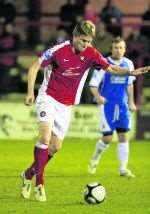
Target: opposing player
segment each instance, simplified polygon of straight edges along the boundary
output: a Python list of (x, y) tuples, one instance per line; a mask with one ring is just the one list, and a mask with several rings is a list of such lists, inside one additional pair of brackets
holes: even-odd
[[(130, 111), (135, 111), (136, 107), (134, 101), (134, 97), (133, 82), (135, 79), (135, 77), (126, 75), (123, 76), (111, 74), (104, 71), (99, 72), (95, 70), (92, 78), (89, 84), (92, 94), (95, 96), (100, 107), (100, 122), (101, 126), (100, 129), (103, 135), (102, 139), (98, 140), (97, 145), (96, 143), (96, 148), (88, 166), (89, 173), (94, 174), (96, 171), (97, 166), (103, 153), (109, 146), (111, 142), (114, 131), (116, 131), (118, 136), (119, 143), (118, 144), (118, 157), (120, 162), (120, 166), (119, 171), (121, 176), (134, 177), (134, 174), (127, 168), (129, 156), (129, 142), (127, 134), (131, 127), (131, 120)], [(119, 65), (124, 68), (131, 70), (135, 69), (134, 68), (133, 62), (124, 56), (126, 49), (126, 44), (124, 40), (120, 37), (116, 37), (112, 43), (112, 55), (107, 58), (107, 61), (111, 64), (115, 64)]]
[(46, 201), (46, 196), (44, 186), (44, 170), (47, 163), (53, 156), (61, 148), (63, 139), (67, 132), (69, 124), (71, 110), (72, 106), (79, 103), (82, 89), (90, 67), (93, 66), (98, 69), (104, 69), (109, 72), (133, 75), (138, 75), (149, 71), (150, 67), (144, 67), (131, 71), (128, 69), (119, 67), (119, 66), (109, 64), (96, 49), (92, 47), (91, 43), (93, 38), (95, 35), (95, 25), (88, 21), (83, 21), (74, 28), (72, 41), (67, 41), (46, 50), (39, 59), (29, 68), (28, 77), (28, 89), (25, 101), (26, 105), (32, 105), (35, 99), (34, 92), (34, 87), (37, 74), (41, 67), (44, 67), (48, 65), (52, 65), (52, 71), (44, 94), (37, 97), (36, 102), (37, 118), (39, 126), (39, 138), (34, 149), (34, 160), (31, 166), (22, 173), (23, 184), (21, 191), (22, 196), (27, 199), (30, 198), (31, 188), (31, 181), (33, 176), (36, 175), (35, 194), (36, 201)]

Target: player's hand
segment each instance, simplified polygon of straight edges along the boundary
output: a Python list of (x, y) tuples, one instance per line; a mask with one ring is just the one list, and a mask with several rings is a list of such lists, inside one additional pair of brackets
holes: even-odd
[(135, 104), (133, 103), (129, 103), (128, 105), (129, 107), (129, 109), (131, 112), (135, 112), (137, 109)]
[(97, 98), (97, 103), (100, 105), (104, 105), (107, 101), (105, 97), (99, 95)]
[(138, 75), (144, 74), (148, 72), (150, 72), (150, 66), (147, 66), (143, 67), (136, 69), (133, 71), (132, 70), (132, 74), (137, 76)]
[(25, 105), (31, 106), (34, 102), (35, 98), (34, 94), (30, 95), (27, 95), (25, 98)]

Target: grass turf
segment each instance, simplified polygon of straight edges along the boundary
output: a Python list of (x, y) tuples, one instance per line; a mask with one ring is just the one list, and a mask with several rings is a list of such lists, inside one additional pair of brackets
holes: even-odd
[[(62, 149), (51, 161), (46, 169), (45, 183), (47, 196), (47, 202), (44, 203), (36, 202), (34, 198), (34, 193), (32, 190), (32, 195), (30, 200), (25, 200), (20, 197), (20, 193), (21, 181), (19, 176), (21, 171), (31, 163), (32, 159), (34, 141), (1, 141), (0, 146), (0, 213), (27, 214), (100, 214), (150, 214), (150, 205), (149, 201), (150, 197), (150, 152), (150, 143), (146, 142), (131, 142), (131, 156), (129, 166), (133, 170), (137, 177), (134, 179), (123, 178), (118, 176), (118, 163), (116, 155), (116, 143), (113, 143), (106, 153), (104, 155), (95, 175), (88, 175), (87, 170), (87, 165), (95, 146), (94, 140), (66, 139)], [(107, 194), (107, 198), (102, 204), (96, 205), (87, 205), (83, 199), (83, 190), (86, 183), (97, 181), (105, 186)]]

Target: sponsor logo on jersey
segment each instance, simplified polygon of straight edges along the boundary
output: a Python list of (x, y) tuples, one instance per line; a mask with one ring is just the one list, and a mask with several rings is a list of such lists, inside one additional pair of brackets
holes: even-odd
[(70, 60), (68, 59), (64, 59), (64, 62), (68, 62)]
[(122, 76), (111, 76), (111, 83), (114, 84), (124, 84), (126, 81), (126, 77)]
[(79, 76), (80, 75), (79, 68), (80, 70), (80, 66), (75, 66), (77, 67), (71, 67), (63, 72), (62, 75), (65, 76)]

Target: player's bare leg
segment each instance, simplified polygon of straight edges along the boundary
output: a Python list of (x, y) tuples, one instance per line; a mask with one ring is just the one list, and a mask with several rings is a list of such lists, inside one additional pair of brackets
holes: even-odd
[(57, 137), (53, 132), (51, 138), (49, 145), (49, 159), (57, 152), (61, 149), (62, 145), (62, 143), (63, 141)]

